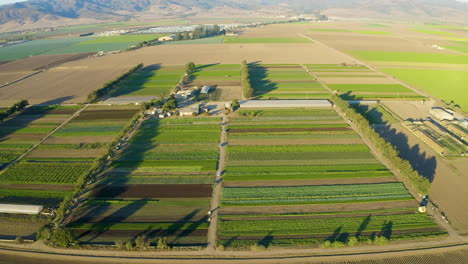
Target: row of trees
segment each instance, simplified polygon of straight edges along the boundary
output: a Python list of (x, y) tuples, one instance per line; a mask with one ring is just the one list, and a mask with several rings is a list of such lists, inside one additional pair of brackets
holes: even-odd
[(65, 219), (70, 214), (72, 209), (78, 201), (78, 199), (83, 193), (87, 185), (93, 182), (98, 174), (99, 174), (106, 165), (110, 157), (112, 157), (118, 149), (120, 143), (130, 130), (134, 128), (137, 122), (142, 117), (142, 112), (138, 112), (119, 134), (112, 143), (108, 144), (103, 154), (91, 164), (91, 168), (77, 179), (74, 192), (65, 198), (61, 203), (56, 211), (56, 214), (52, 224), (47, 225), (42, 228), (40, 232), (41, 235), (39, 239), (42, 239), (58, 246), (66, 247), (75, 245), (76, 242), (73, 237), (71, 231), (62, 226), (66, 225)]
[(139, 71), (143, 68), (143, 64), (141, 63), (136, 66), (132, 68), (127, 72), (122, 75), (116, 79), (105, 84), (102, 88), (95, 90), (88, 95), (87, 100), (88, 103), (94, 103), (112, 91), (118, 89), (123, 81), (131, 75)]
[(220, 35), (222, 35), (226, 32), (217, 25), (215, 25), (212, 27), (200, 26), (189, 32), (180, 32), (175, 34), (175, 39), (173, 40), (181, 40), (198, 39)]
[(249, 98), (253, 96), (254, 92), (253, 88), (251, 86), (249, 71), (249, 68), (247, 62), (244, 60), (241, 65), (241, 72), (242, 80), (243, 94), (244, 98)]
[(393, 168), (397, 169), (400, 173), (413, 187), (420, 195), (426, 195), (429, 193), (431, 186), (431, 182), (414, 169), (410, 162), (400, 157), (399, 152), (392, 144), (388, 142), (378, 133), (371, 127), (368, 121), (345, 101), (336, 95), (332, 95), (332, 100), (337, 107), (344, 113), (371, 142), (378, 150), (391, 164)]
[(1, 111), (0, 112), (0, 122), (4, 121), (5, 120), (15, 114), (21, 111), (27, 106), (29, 105), (28, 101), (26, 100), (22, 100), (14, 104), (10, 107)]

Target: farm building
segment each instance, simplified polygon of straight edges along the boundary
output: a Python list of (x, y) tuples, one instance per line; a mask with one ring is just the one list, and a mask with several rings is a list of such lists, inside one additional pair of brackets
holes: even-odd
[(185, 91), (180, 91), (176, 93), (175, 97), (177, 98), (175, 99), (181, 100), (185, 100), (189, 98), (193, 95), (193, 91), (189, 90), (183, 90)]
[(0, 213), (20, 214), (29, 214), (34, 215), (38, 214), (43, 210), (43, 206), (35, 205), (27, 205), (7, 204), (0, 204)]
[(437, 107), (433, 107), (430, 112), (432, 117), (439, 120), (453, 120), (454, 118), (453, 114), (449, 112), (443, 108)]
[(174, 35), (169, 35), (171, 36), (165, 36), (158, 38), (158, 41), (164, 42), (167, 41), (172, 41), (176, 38), (175, 37)]
[(198, 115), (200, 110), (200, 106), (199, 104), (195, 104), (187, 107), (182, 108), (179, 112), (180, 116), (193, 116), (194, 114)]
[(330, 107), (333, 105), (327, 100), (246, 100), (240, 102), (240, 108), (285, 108), (306, 107), (310, 107), (314, 108), (321, 107)]
[(200, 93), (203, 94), (208, 94), (211, 90), (212, 87), (208, 86), (203, 86)]
[(230, 37), (237, 37), (238, 35), (238, 33), (233, 31), (229, 31), (231, 32), (226, 32), (225, 36)]

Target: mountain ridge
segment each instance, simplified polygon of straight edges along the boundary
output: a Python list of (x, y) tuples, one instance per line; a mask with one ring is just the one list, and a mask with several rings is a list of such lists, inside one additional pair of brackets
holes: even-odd
[(263, 17), (284, 15), (289, 16), (301, 14), (314, 14), (320, 12), (328, 16), (359, 17), (374, 18), (420, 20), (427, 21), (466, 22), (468, 15), (468, 3), (464, 3), (453, 0), (135, 0), (131, 1), (125, 0), (29, 0), (29, 1), (0, 6), (0, 27), (15, 26), (20, 26), (61, 23), (78, 23), (88, 21), (115, 21), (193, 17), (226, 17), (239, 15)]

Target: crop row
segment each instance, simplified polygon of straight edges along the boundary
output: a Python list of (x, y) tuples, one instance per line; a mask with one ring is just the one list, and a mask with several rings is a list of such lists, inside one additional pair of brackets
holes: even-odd
[(371, 171), (367, 172), (332, 172), (308, 173), (301, 174), (297, 173), (291, 174), (266, 174), (268, 175), (260, 174), (245, 174), (247, 175), (230, 174), (228, 173), (225, 177), (225, 181), (264, 181), (287, 180), (299, 180), (322, 179), (330, 179), (353, 178), (365, 178), (386, 177), (390, 177), (394, 175), (388, 171)]
[(239, 160), (299, 160), (332, 159), (336, 160), (336, 164), (339, 164), (339, 160), (346, 159), (366, 159), (374, 157), (368, 152), (359, 151), (359, 152), (352, 151), (346, 152), (324, 152), (320, 151), (310, 152), (265, 152), (261, 152), (229, 152), (228, 158), (230, 161)]
[(41, 183), (54, 184), (75, 183), (78, 177), (87, 171), (90, 167), (90, 163), (64, 163), (22, 162), (14, 165), (2, 173), (0, 179), (0, 183)]
[(377, 231), (378, 232), (383, 230), (390, 233), (396, 230), (432, 228), (437, 226), (429, 216), (425, 214), (413, 214), (385, 215), (370, 215), (366, 217), (345, 217), (323, 218), (290, 219), (272, 220), (249, 220), (221, 221), (219, 226), (221, 235), (232, 236), (260, 236), (268, 234), (275, 235), (317, 234), (333, 234), (337, 229), (341, 233), (349, 233), (353, 234), (357, 233)]
[(305, 166), (251, 166), (229, 167), (226, 170), (228, 174), (269, 174), (281, 172), (281, 174), (302, 174), (306, 173), (327, 172), (354, 172), (377, 171), (387, 171), (386, 167), (380, 164), (347, 164), (343, 165), (327, 165)]
[(258, 187), (252, 188), (248, 187), (236, 188), (225, 188), (223, 192), (223, 205), (254, 205), (261, 204), (265, 205), (270, 204), (332, 203), (375, 201), (388, 200), (406, 200), (412, 197), (401, 183), (384, 183), (382, 184), (365, 184), (343, 185), (317, 186), (271, 187)]
[(367, 146), (363, 144), (332, 145), (327, 145), (286, 145), (264, 146), (229, 146), (228, 149), (229, 153), (296, 153), (319, 152), (368, 152), (369, 150)]

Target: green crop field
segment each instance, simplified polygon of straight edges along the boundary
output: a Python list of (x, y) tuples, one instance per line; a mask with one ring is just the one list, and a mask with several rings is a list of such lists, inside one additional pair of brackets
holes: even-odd
[(253, 38), (231, 37), (227, 37), (223, 40), (225, 44), (250, 44), (257, 43), (261, 44), (278, 43), (312, 43), (312, 41), (305, 38)]
[(69, 48), (75, 44), (80, 42), (89, 40), (89, 38), (64, 38), (60, 39), (53, 39), (35, 40), (22, 43), (0, 48), (0, 56), (1, 60), (13, 60), (25, 58), (36, 55), (43, 55), (51, 53), (56, 54), (61, 53), (60, 50)]
[(362, 30), (358, 30), (356, 31), (352, 31), (352, 32), (361, 34), (372, 35), (392, 35), (394, 34), (389, 32), (383, 31), (378, 31)]
[(468, 54), (468, 44), (465, 46), (443, 46), (444, 48), (453, 50), (458, 51), (463, 53)]
[(90, 166), (90, 163), (54, 163), (32, 162), (22, 162), (14, 165), (3, 173), (1, 174), (0, 183), (18, 183), (29, 184), (33, 183), (58, 184), (73, 184), (82, 174), (87, 172)]
[[(117, 201), (107, 200), (95, 200), (86, 206), (94, 207), (98, 201), (103, 206), (109, 207), (116, 212), (125, 212), (129, 209), (132, 213), (132, 223), (128, 223), (123, 219), (108, 217), (110, 213), (106, 210), (95, 213), (93, 217), (100, 220), (90, 222), (90, 217), (78, 215), (77, 220), (68, 227), (85, 232), (95, 230), (121, 230), (126, 232), (120, 238), (126, 240), (132, 239), (132, 233), (141, 230), (159, 230), (158, 235), (168, 237), (170, 245), (180, 245), (186, 240), (201, 246), (206, 244), (206, 231), (208, 224), (205, 212), (209, 210), (209, 198), (218, 163), (218, 147), (220, 136), (220, 118), (167, 118), (161, 120), (153, 117), (145, 120), (133, 136), (128, 147), (117, 158), (111, 165), (104, 181), (107, 186), (114, 189), (104, 194), (97, 193), (95, 197), (118, 197)], [(83, 241), (102, 242), (112, 241), (113, 237), (108, 237), (105, 233), (87, 240), (86, 236), (82, 237)], [(173, 198), (162, 198), (157, 200), (135, 199), (150, 196), (159, 198), (168, 187), (171, 191), (166, 194)], [(131, 195), (120, 197), (118, 192), (121, 188), (135, 190)], [(159, 191), (154, 191), (155, 185), (161, 186)], [(149, 235), (151, 239), (157, 239), (156, 235)], [(200, 195), (200, 187), (205, 192)]]
[(408, 200), (413, 199), (402, 183), (384, 183), (386, 184), (343, 185), (321, 186), (278, 187), (236, 188), (225, 188), (223, 192), (223, 205), (241, 206), (266, 205), (310, 204), (331, 203), (350, 203), (376, 201)]
[(448, 102), (453, 101), (461, 107), (464, 111), (468, 111), (468, 97), (464, 96), (466, 93), (464, 86), (468, 81), (468, 76), (465, 71), (449, 70), (423, 69), (409, 69), (387, 68), (382, 68), (383, 71), (414, 86)]
[(120, 88), (112, 94), (113, 97), (124, 96), (161, 96), (159, 97), (167, 96), (175, 87), (182, 77), (185, 69), (181, 66), (173, 66), (171, 67), (164, 67), (154, 70), (144, 70), (131, 77), (124, 81)]
[(413, 31), (426, 34), (435, 35), (452, 36), (458, 36), (458, 34), (450, 32), (438, 30), (424, 29), (410, 29)]
[(398, 62), (407, 62), (430, 63), (435, 63), (458, 64), (468, 64), (468, 60), (467, 56), (462, 56), (454, 54), (423, 53), (407, 52), (366, 51), (350, 51), (351, 54), (359, 58), (367, 61)]

